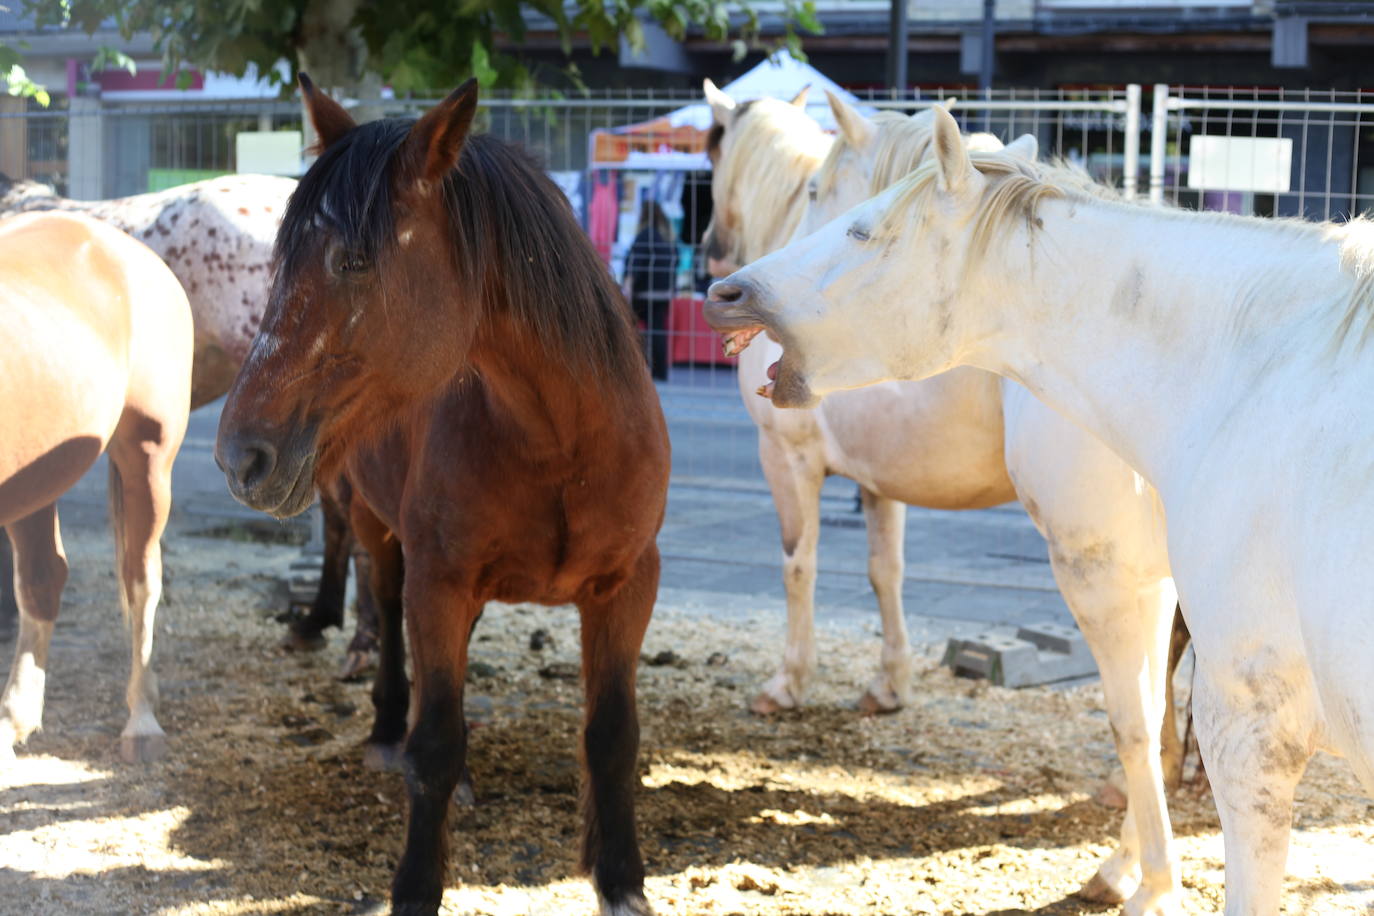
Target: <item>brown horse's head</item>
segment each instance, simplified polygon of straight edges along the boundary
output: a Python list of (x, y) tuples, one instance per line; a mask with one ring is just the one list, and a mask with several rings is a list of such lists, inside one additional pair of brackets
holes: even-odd
[(215, 454), (236, 499), (282, 518), (303, 511), (313, 498), (315, 475), (339, 464), (342, 444), (388, 426), (404, 408), (448, 382), (464, 364), (479, 321), (478, 293), (461, 279), (473, 276), (453, 242), (444, 181), (458, 163), (477, 104), (476, 82), (469, 80), (418, 121), (384, 120), (358, 126), (337, 102), (320, 93), (302, 73), (300, 86), (319, 139), (319, 155), (291, 198), (276, 241), (274, 282), (259, 333), (230, 391), (220, 424)]

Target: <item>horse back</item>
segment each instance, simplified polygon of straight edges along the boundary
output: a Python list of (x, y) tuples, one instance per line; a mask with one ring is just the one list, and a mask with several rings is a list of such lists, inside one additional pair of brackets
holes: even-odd
[(17, 518), (52, 501), (79, 478), (105, 447), (129, 407), (175, 428), (179, 404), (182, 430), (189, 399), (190, 318), (184, 295), (156, 254), (116, 230), (82, 215), (55, 212), (27, 214), (0, 223), (0, 338), (6, 341), (5, 372), (0, 375), (0, 429), (4, 430), (0, 458), (0, 522)]

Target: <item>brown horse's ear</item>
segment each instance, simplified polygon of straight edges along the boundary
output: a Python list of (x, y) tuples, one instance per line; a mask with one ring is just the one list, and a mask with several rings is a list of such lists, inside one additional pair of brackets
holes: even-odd
[(457, 165), (463, 144), (468, 134), (478, 104), (478, 85), (476, 79), (469, 79), (421, 118), (412, 128), (405, 144), (418, 170), (416, 176), (421, 181), (432, 182), (441, 180)]
[(299, 72), (298, 80), (309, 116), (318, 138), (316, 143), (309, 152), (313, 154), (317, 154), (330, 146), (351, 129), (356, 128), (356, 123), (343, 107), (325, 93), (318, 90), (305, 72)]

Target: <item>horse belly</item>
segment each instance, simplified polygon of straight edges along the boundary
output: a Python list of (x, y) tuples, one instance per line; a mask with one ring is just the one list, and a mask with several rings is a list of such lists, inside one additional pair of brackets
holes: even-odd
[(12, 299), (0, 306), (0, 338), (8, 341), (3, 371), (0, 375), (0, 525), (23, 517), (57, 498), (88, 470), (106, 446), (123, 412), (128, 380), (126, 358), (114, 352), (97, 331), (56, 306), (43, 313), (36, 306), (19, 311)]
[(825, 399), (819, 411), (828, 469), (853, 479), (883, 496), (913, 505), (941, 509), (970, 509), (997, 505), (1015, 498), (1003, 455), (1003, 432), (996, 377), (977, 370), (960, 369), (922, 382), (889, 383), (853, 391), (836, 392)]

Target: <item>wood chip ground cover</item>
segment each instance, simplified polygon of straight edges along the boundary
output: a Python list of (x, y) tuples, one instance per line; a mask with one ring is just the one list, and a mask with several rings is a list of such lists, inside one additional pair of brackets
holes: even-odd
[[(1004, 690), (953, 678), (935, 665), (934, 647), (919, 660), (914, 705), (893, 716), (862, 719), (852, 708), (876, 662), (878, 641), (821, 627), (822, 666), (808, 711), (765, 722), (745, 712), (745, 702), (774, 665), (783, 629), (779, 620), (731, 621), (662, 603), (644, 650), (668, 663), (641, 667), (642, 782), (638, 803), (650, 898), (659, 914), (819, 916), (1116, 912), (1071, 896), (1115, 845), (1119, 814), (1091, 800), (1114, 761), (1099, 688)], [(66, 534), (72, 570), (51, 663), (46, 727), (0, 778), (0, 913), (258, 914), (376, 912), (380, 909), (400, 847), (404, 797), (399, 775), (365, 770), (359, 746), (371, 722), (368, 686), (334, 681), (342, 638), (319, 655), (295, 656), (278, 649), (282, 600), (277, 581), (297, 552), (290, 547), (183, 538), (168, 540), (166, 605), (159, 619), (156, 667), (163, 683), (160, 718), (172, 742), (167, 759), (141, 769), (117, 762), (126, 653), (104, 531), (81, 529)], [(446, 914), (591, 914), (593, 894), (575, 869), (578, 832), (576, 742), (581, 712), (577, 682), (538, 672), (576, 666), (576, 617), (572, 609), (492, 606), (478, 626), (468, 698), (476, 808), (455, 809)], [(1319, 757), (1301, 787), (1285, 906), (1287, 914), (1367, 912), (1374, 895), (1374, 810), (1341, 762)], [(1221, 841), (1210, 799), (1171, 799), (1189, 913), (1217, 913), (1221, 900)], [(542, 628), (552, 637), (541, 650), (530, 649), (530, 636)]]

